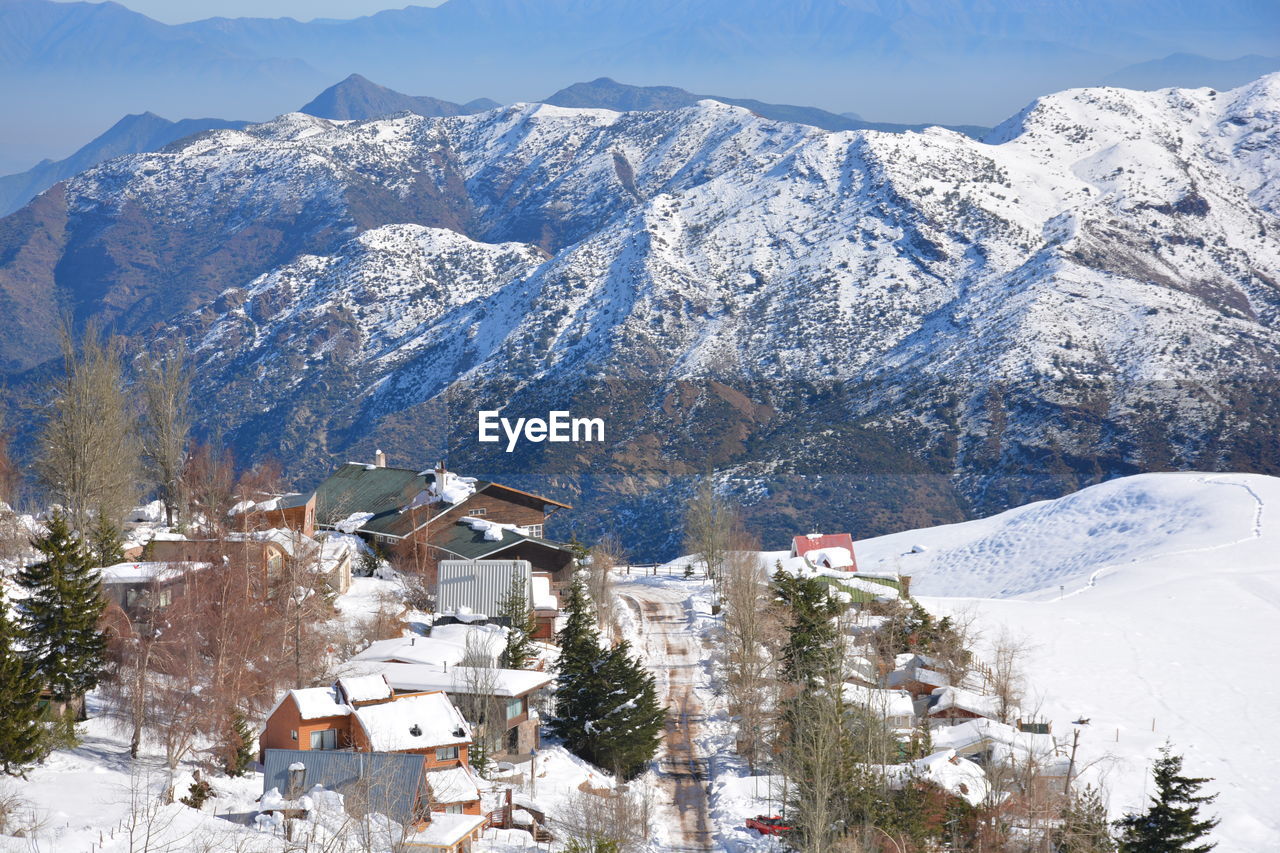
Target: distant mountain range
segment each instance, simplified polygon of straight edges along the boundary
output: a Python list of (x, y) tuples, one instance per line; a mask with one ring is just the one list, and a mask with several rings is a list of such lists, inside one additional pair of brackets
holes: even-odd
[[(247, 122), (216, 119), (185, 119), (174, 123), (150, 113), (125, 117), (70, 157), (57, 162), (46, 160), (24, 173), (0, 177), (0, 217), (16, 211), (41, 192), (61, 181), (116, 156), (156, 151), (178, 139), (212, 128), (240, 128)], [(694, 95), (678, 88), (661, 86), (644, 87), (625, 85), (603, 77), (589, 83), (576, 84), (555, 93), (544, 102), (557, 105), (609, 109), (621, 111), (678, 109), (708, 98), (748, 108), (762, 117), (811, 125), (828, 130), (874, 129), (892, 132), (922, 130), (926, 125), (900, 125), (862, 121), (856, 117), (836, 115), (813, 107), (768, 104), (753, 100)], [(459, 104), (432, 97), (406, 95), (375, 83), (356, 73), (329, 88), (300, 108), (299, 112), (333, 120), (365, 120), (406, 113), (429, 117), (469, 115), (501, 106), (486, 97)], [(950, 128), (979, 139), (990, 128), (957, 126)]]
[(1108, 85), (1137, 89), (1155, 89), (1169, 87), (1193, 88), (1206, 86), (1221, 89), (1230, 89), (1269, 73), (1280, 71), (1280, 57), (1251, 55), (1229, 60), (1218, 60), (1187, 53), (1177, 53), (1155, 60), (1126, 67), (1106, 76), (1102, 82)]
[[(745, 108), (765, 118), (808, 125), (832, 131), (868, 129), (890, 132), (919, 131), (931, 125), (923, 124), (911, 125), (865, 121), (855, 114), (836, 114), (812, 107), (765, 103), (757, 100), (711, 95), (695, 95), (677, 87), (665, 86), (638, 86), (623, 84), (606, 77), (589, 82), (575, 84), (558, 91), (542, 102), (554, 105), (581, 108), (600, 108), (622, 111), (670, 110), (690, 106), (707, 99)], [(972, 125), (942, 125), (975, 138), (981, 138), (991, 128)]]
[(528, 101), (573, 81), (600, 78), (676, 83), (689, 91), (753, 96), (765, 102), (812, 104), (837, 113), (848, 110), (894, 122), (990, 123), (1045, 91), (1098, 83), (1105, 74), (1175, 52), (1224, 57), (1273, 54), (1280, 10), (1272, 0), (1224, 0), (1218, 3), (1088, 0), (1066, 4), (1024, 4), (950, 0), (886, 3), (869, 0), (815, 0), (803, 3), (750, 0), (453, 0), (435, 8), (409, 6), (353, 20), (214, 19), (169, 27), (114, 3), (0, 0), (0, 113), (10, 119), (0, 126), (0, 168), (8, 170), (64, 150), (126, 114), (151, 110), (163, 115), (230, 115), (260, 120), (297, 106), (330, 82), (357, 71), (399, 91), (427, 91), (460, 105), (483, 93), (501, 102)]
[[(243, 460), (275, 455), (300, 486), (312, 483), (337, 460), (370, 458), (378, 446), (406, 465), (447, 457), (454, 468), (562, 494), (578, 507), (558, 528), (620, 532), (638, 559), (671, 555), (680, 505), (693, 477), (706, 472), (745, 503), (771, 548), (797, 529), (851, 529), (861, 536), (993, 511), (1134, 471), (1175, 469), (1279, 471), (1280, 349), (1280, 73), (1232, 91), (1080, 89), (1040, 98), (979, 141), (941, 128), (918, 133), (830, 132), (709, 100), (677, 109), (619, 112), (548, 105), (513, 105), (470, 115), (337, 121), (296, 113), (241, 129), (209, 130), (156, 151), (113, 159), (63, 182), (0, 222), (0, 360), (11, 424), (29, 427), (25, 406), (58, 354), (59, 308), (112, 325), (137, 353), (184, 340), (193, 356), (201, 424), (228, 440)], [(607, 419), (607, 441), (593, 445), (527, 444), (512, 454), (475, 440), (475, 411), (489, 406), (522, 417), (559, 409)]]
[(243, 128), (248, 122), (208, 118), (171, 121), (151, 113), (127, 116), (67, 158), (59, 161), (45, 160), (26, 172), (0, 177), (0, 217), (20, 208), (37, 195), (55, 184), (116, 156), (159, 150), (174, 141), (211, 129)]

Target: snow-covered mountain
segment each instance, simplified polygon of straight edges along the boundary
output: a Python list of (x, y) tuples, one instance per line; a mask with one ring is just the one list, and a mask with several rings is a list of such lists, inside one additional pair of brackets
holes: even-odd
[[(199, 355), (204, 397), (244, 447), (282, 451), (299, 471), (379, 445), (420, 457), (429, 414), (449, 413), (453, 454), (590, 493), (606, 478), (631, 500), (712, 465), (753, 501), (787, 512), (771, 535), (815, 519), (786, 498), (793, 475), (840, 496), (824, 518), (852, 517), (860, 530), (958, 519), (966, 502), (987, 510), (1063, 493), (1099, 477), (1151, 467), (1275, 467), (1276, 377), (1280, 268), (1280, 74), (1232, 91), (1077, 89), (1039, 99), (980, 142), (940, 128), (921, 133), (823, 132), (708, 100), (678, 111), (633, 113), (518, 105), (469, 116), (337, 122), (296, 114), (241, 130), (215, 130), (158, 152), (115, 159), (47, 193), (11, 219), (0, 239), (0, 292), (18, 304), (34, 295), (67, 298), (146, 340), (170, 337), (175, 323)], [(574, 402), (610, 419), (610, 446), (523, 455), (482, 457), (470, 405), (488, 398), (525, 415)], [(24, 369), (53, 355), (52, 316), (36, 310), (0, 315), (0, 362)], [(860, 514), (854, 485), (876, 479), (898, 502), (891, 521)]]

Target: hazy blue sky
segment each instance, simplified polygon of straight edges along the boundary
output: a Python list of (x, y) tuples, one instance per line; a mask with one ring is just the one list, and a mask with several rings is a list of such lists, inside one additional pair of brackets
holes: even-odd
[(122, 5), (165, 23), (178, 23), (218, 16), (231, 17), (251, 16), (256, 17), (293, 17), (303, 21), (318, 18), (353, 18), (392, 8), (402, 8), (409, 5), (428, 6), (440, 5), (443, 0), (123, 0)]

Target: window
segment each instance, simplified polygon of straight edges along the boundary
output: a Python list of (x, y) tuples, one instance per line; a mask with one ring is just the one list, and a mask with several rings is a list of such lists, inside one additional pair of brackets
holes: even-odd
[(436, 761), (442, 761), (453, 760), (459, 758), (459, 750), (457, 746), (443, 747), (436, 749)]
[(310, 748), (314, 750), (335, 750), (337, 747), (336, 730), (332, 729), (310, 732)]
[(487, 515), (487, 507), (476, 507), (471, 510), (470, 515), (474, 517), (483, 516)]
[(445, 807), (444, 812), (446, 814), (463, 814), (463, 805), (459, 804), (453, 804)]
[(538, 538), (542, 538), (544, 534), (543, 532), (544, 526), (543, 524), (525, 525), (525, 532), (530, 536)]
[(514, 698), (508, 700), (506, 704), (506, 720), (510, 720), (521, 715), (524, 711), (524, 702), (522, 698)]

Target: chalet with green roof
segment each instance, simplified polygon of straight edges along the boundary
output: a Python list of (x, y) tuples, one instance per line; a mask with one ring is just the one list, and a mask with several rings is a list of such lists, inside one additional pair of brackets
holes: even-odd
[(458, 476), (441, 465), (424, 471), (387, 466), (380, 451), (373, 464), (346, 462), (316, 488), (315, 513), (317, 527), (356, 534), (395, 556), (400, 564), (422, 572), (434, 587), (439, 560), (521, 559), (529, 561), (534, 572), (547, 574), (557, 589), (569, 584), (574, 559), (569, 547), (545, 537), (548, 518), (569, 504), (494, 482)]

